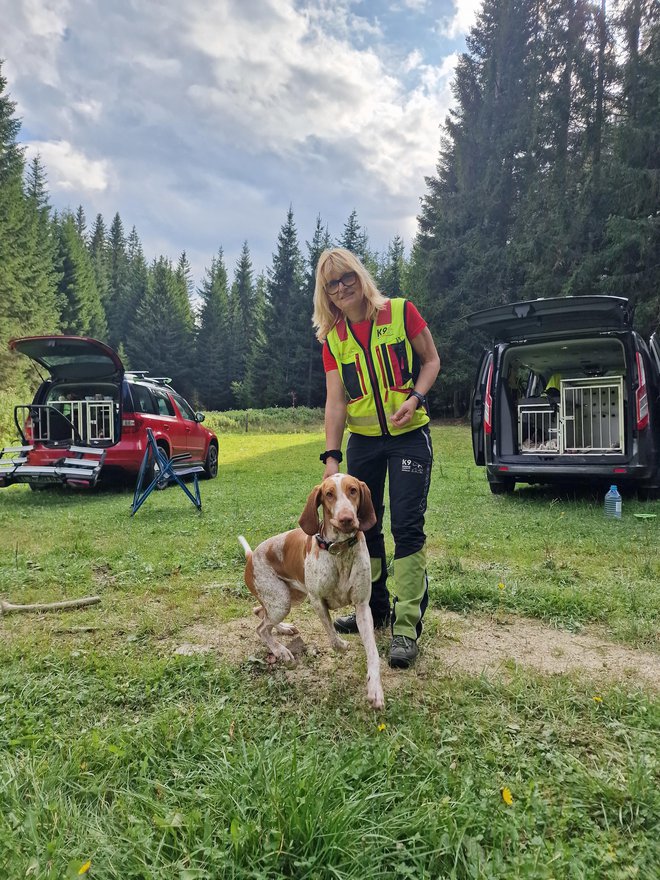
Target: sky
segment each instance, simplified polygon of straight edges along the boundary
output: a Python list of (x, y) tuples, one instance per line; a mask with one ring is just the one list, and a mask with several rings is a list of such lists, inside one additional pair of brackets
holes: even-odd
[(383, 252), (396, 234), (411, 248), (426, 177), (434, 174), (440, 147), (441, 127), (452, 99), (450, 86), (456, 61), (480, 3), (470, 0), (185, 0), (0, 0), (0, 60), (22, 126), (19, 137), (29, 159), (38, 153), (46, 171), (51, 204), (58, 210), (84, 208), (89, 227), (100, 212), (108, 225), (119, 211), (127, 234), (135, 225), (148, 261), (162, 254), (176, 261), (185, 249), (197, 285), (221, 247), (231, 279), (244, 241), (248, 244), (256, 273), (271, 265), (278, 235), (291, 205), (302, 250), (313, 235), (318, 215), (335, 240), (354, 209), (373, 250)]

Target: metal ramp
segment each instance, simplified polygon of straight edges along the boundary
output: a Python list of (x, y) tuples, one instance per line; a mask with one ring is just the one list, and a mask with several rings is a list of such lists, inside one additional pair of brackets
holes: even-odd
[(105, 458), (105, 450), (87, 447), (71, 446), (64, 450), (65, 454), (49, 465), (31, 465), (29, 461), (29, 453), (33, 450), (33, 446), (6, 447), (0, 450), (0, 488), (17, 483), (29, 484), (37, 486), (58, 485), (65, 485), (91, 488), (96, 484)]

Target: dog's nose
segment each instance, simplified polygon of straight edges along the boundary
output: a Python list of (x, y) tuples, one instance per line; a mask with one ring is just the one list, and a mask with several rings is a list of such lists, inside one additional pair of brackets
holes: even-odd
[(353, 524), (354, 520), (354, 516), (350, 513), (348, 513), (339, 515), (338, 519), (340, 526), (349, 526)]

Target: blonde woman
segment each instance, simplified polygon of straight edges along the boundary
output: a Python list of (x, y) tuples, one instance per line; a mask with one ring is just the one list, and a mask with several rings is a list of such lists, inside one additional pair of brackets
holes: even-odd
[[(440, 371), (440, 360), (428, 326), (412, 303), (402, 298), (390, 299), (379, 292), (371, 275), (355, 255), (342, 247), (325, 250), (317, 263), (313, 322), (322, 343), (327, 392), (325, 411), (326, 450), (319, 456), (325, 465), (324, 477), (336, 473), (343, 459), (341, 449), (345, 427), (350, 432), (346, 449), (347, 471), (368, 484), (378, 519), (376, 525), (365, 534), (372, 564), (372, 592), (370, 605), (376, 628), (391, 626), (390, 666), (408, 669), (419, 655), (417, 643), (428, 598), (424, 522), (432, 463), (432, 452), (426, 396)], [(389, 480), (390, 519), (395, 548), (393, 571), (397, 591), (390, 606), (384, 536), (382, 530), (386, 476)], [(341, 634), (358, 632), (355, 614), (337, 618), (334, 625)]]

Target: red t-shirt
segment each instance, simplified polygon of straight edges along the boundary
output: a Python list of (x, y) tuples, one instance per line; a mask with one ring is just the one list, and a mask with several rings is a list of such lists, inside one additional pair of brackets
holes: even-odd
[[(404, 308), (404, 318), (407, 331), (408, 339), (412, 341), (427, 325), (417, 309), (412, 302), (406, 300)], [(364, 348), (368, 348), (372, 322), (368, 320), (355, 323), (351, 323), (351, 329), (357, 340)], [(335, 359), (331, 353), (326, 340), (323, 345), (323, 359), (324, 369), (326, 373), (338, 369)]]

